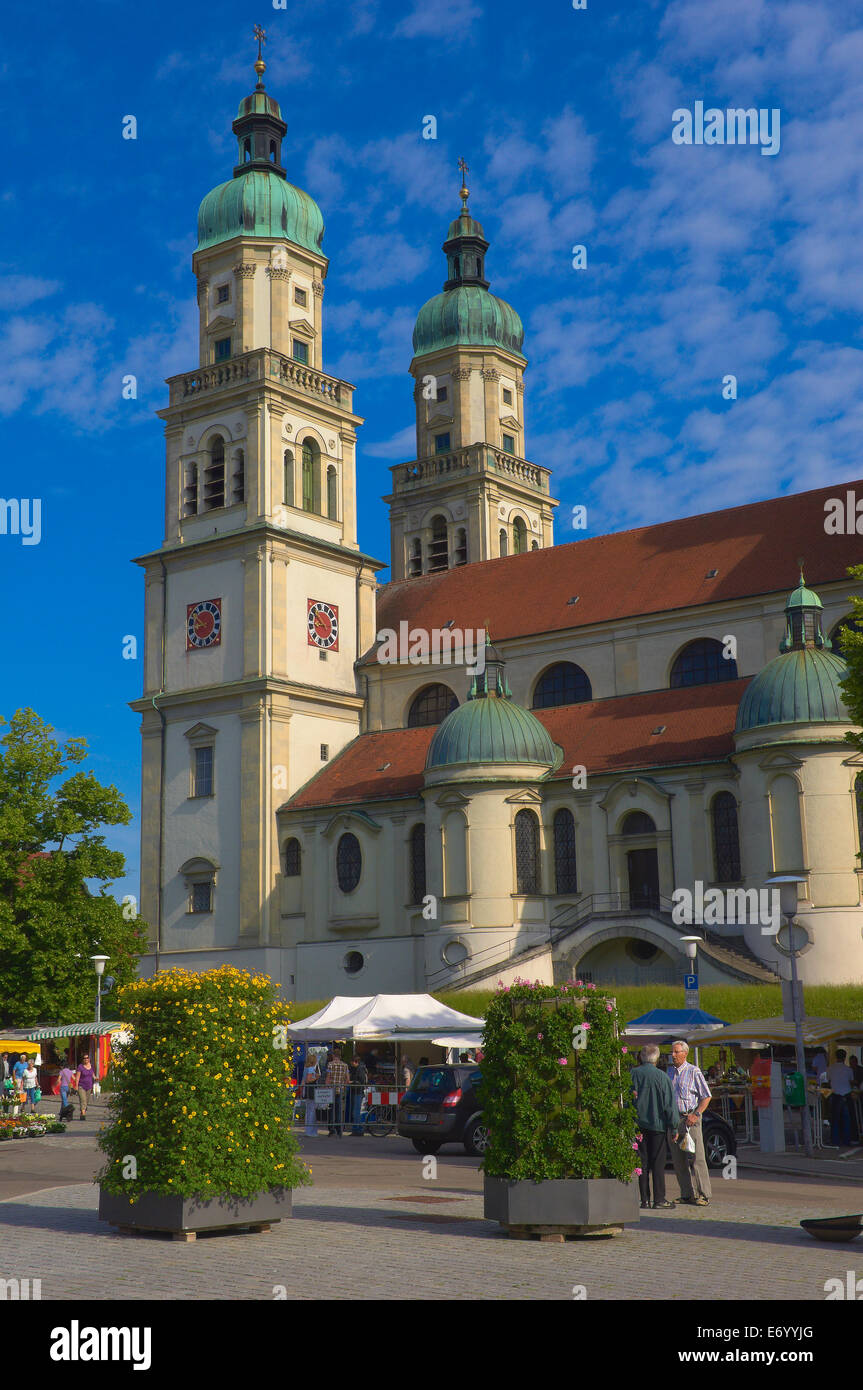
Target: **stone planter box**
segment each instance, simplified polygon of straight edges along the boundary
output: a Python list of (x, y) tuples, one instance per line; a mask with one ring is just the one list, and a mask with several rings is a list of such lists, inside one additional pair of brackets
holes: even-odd
[(144, 1230), (169, 1232), (180, 1238), (192, 1239), (197, 1231), (250, 1227), (266, 1230), (272, 1222), (292, 1217), (292, 1191), (287, 1188), (273, 1188), (252, 1198), (227, 1195), (210, 1198), (186, 1197), (155, 1193), (146, 1193), (133, 1203), (126, 1197), (100, 1190), (98, 1218), (128, 1231)]
[(637, 1223), (641, 1217), (638, 1182), (626, 1184), (615, 1179), (562, 1179), (540, 1181), (512, 1181), (485, 1174), (484, 1179), (484, 1214), (487, 1219), (496, 1220), (512, 1231), (563, 1236), (611, 1233), (622, 1228), (624, 1223)]

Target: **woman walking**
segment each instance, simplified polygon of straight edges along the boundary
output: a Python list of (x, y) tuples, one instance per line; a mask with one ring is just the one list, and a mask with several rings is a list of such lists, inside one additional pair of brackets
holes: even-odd
[(75, 1079), (79, 1097), (80, 1117), (82, 1121), (86, 1118), (87, 1108), (93, 1089), (95, 1074), (90, 1062), (89, 1053), (85, 1055), (79, 1067)]
[(38, 1087), (38, 1074), (34, 1062), (30, 1060), (23, 1074), (22, 1081), (27, 1100), (31, 1113), (35, 1113), (36, 1107), (35, 1093)]

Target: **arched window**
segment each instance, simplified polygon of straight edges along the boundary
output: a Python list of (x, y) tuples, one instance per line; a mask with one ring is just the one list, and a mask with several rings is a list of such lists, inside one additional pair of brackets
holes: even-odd
[(293, 474), (294, 460), (293, 452), (290, 450), (285, 450), (283, 460), (283, 503), (287, 506), (294, 506), (294, 478)]
[(349, 893), (355, 890), (360, 880), (362, 865), (362, 858), (360, 846), (356, 836), (351, 833), (346, 833), (340, 837), (337, 848), (336, 862), (338, 886), (343, 893)]
[(466, 528), (459, 528), (456, 532), (454, 562), (456, 566), (461, 566), (467, 564), (467, 549)]
[(232, 476), (232, 503), (237, 504), (244, 502), (245, 498), (244, 452), (241, 448), (234, 452)]
[(507, 531), (502, 527), (499, 532), (499, 554), (502, 556), (506, 556), (508, 552)]
[(741, 878), (737, 801), (730, 792), (722, 791), (714, 797), (711, 808), (713, 832), (715, 882), (738, 882)]
[(303, 490), (302, 503), (303, 510), (310, 512), (318, 512), (317, 483), (316, 473), (319, 450), (315, 441), (306, 439), (302, 444), (302, 486)]
[(575, 828), (574, 817), (569, 809), (561, 808), (555, 814), (553, 824), (555, 867), (555, 892), (560, 894), (577, 892), (577, 878)]
[(420, 904), (426, 895), (426, 836), (424, 824), (416, 824), (410, 833), (409, 850), (409, 899), (412, 904)]
[(588, 678), (582, 668), (571, 662), (564, 662), (553, 665), (544, 672), (537, 683), (534, 693), (533, 708), (546, 708), (583, 702), (592, 700), (592, 689)]
[(269, 148), (269, 158), (272, 163), (277, 163), (277, 148), (275, 140), (271, 140)]
[(411, 577), (421, 576), (422, 572), (422, 563), (421, 542), (419, 538), (415, 538), (411, 544), (409, 560), (409, 573)]
[(521, 517), (516, 517), (513, 522), (512, 526), (513, 534), (513, 541), (512, 554), (518, 554), (524, 553), (527, 549), (527, 529), (524, 521)]
[(534, 539), (531, 543), (531, 551), (537, 551), (539, 548), (539, 543)]
[(656, 829), (654, 821), (645, 811), (632, 811), (626, 817), (622, 826), (621, 833), (625, 836), (639, 836), (655, 833)]
[(211, 442), (209, 450), (209, 456), (204, 475), (204, 510), (210, 510), (224, 507), (225, 499), (225, 468), (224, 441), (222, 437), (217, 435)]
[(516, 869), (517, 894), (539, 894), (539, 825), (537, 815), (531, 810), (523, 808), (515, 816)]
[(249, 137), (243, 140), (243, 162), (250, 162), (252, 157), (251, 150), (251, 141)]
[(407, 727), (427, 727), (439, 724), (450, 712), (458, 707), (458, 699), (446, 685), (438, 683), (426, 687), (416, 695), (410, 707)]
[(431, 540), (429, 546), (428, 568), (429, 572), (444, 570), (448, 568), (448, 538), (446, 518), (442, 515), (435, 515), (431, 523)]
[(335, 467), (330, 465), (327, 470), (327, 514), (330, 519), (337, 519), (337, 471)]
[(301, 851), (299, 839), (291, 838), (286, 842), (284, 850), (285, 876), (290, 877), (301, 875)]
[(723, 657), (723, 644), (716, 639), (704, 638), (689, 642), (675, 659), (671, 672), (670, 689), (738, 679), (736, 660)]
[(842, 630), (846, 628), (857, 633), (863, 632), (863, 627), (851, 614), (840, 620), (834, 627), (830, 633), (830, 639), (833, 651), (839, 656), (843, 657), (841, 642), (841, 638)]
[(197, 514), (198, 506), (198, 467), (196, 463), (191, 463), (186, 470), (183, 494), (183, 516), (193, 516)]

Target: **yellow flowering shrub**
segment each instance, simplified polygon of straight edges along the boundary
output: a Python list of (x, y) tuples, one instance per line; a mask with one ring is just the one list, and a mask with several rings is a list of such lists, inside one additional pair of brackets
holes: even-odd
[(111, 1125), (102, 1131), (98, 1142), (107, 1159), (97, 1179), (105, 1190), (135, 1198), (145, 1192), (175, 1193), (184, 1196), (252, 1196), (274, 1187), (295, 1187), (311, 1181), (310, 1171), (298, 1156), (298, 1146), (291, 1132), (290, 1043), (284, 1046), (287, 1012), (269, 977), (226, 966), (200, 973), (175, 968), (129, 984), (119, 993), (120, 1012), (132, 1028), (132, 1039), (122, 1050), (114, 1068), (115, 1085)]

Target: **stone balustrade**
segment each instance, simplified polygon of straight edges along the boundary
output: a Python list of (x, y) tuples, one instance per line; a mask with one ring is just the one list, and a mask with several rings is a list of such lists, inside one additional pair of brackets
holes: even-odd
[(466, 472), (475, 473), (494, 471), (507, 475), (538, 491), (549, 493), (548, 470), (485, 443), (477, 443), (455, 450), (395, 465), (392, 469), (396, 493), (409, 489), (415, 484), (428, 482), (449, 475)]
[(352, 409), (353, 386), (316, 370), (265, 347), (173, 377), (168, 380), (172, 405), (209, 391), (255, 381), (266, 377), (277, 380), (305, 394), (330, 401), (348, 410)]

